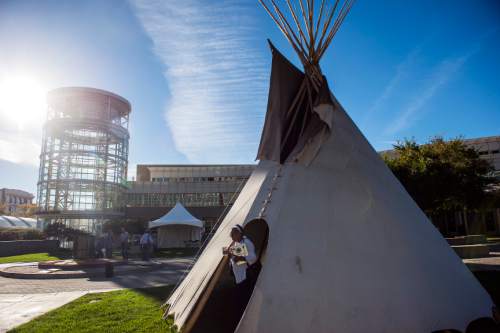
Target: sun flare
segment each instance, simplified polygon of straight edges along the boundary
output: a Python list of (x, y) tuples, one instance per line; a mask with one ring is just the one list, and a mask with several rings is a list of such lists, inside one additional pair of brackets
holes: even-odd
[(44, 119), (46, 112), (46, 101), (45, 97), (46, 91), (38, 81), (31, 77), (27, 76), (12, 76), (10, 77), (0, 78), (0, 114), (1, 118), (20, 129), (36, 126), (40, 126)]

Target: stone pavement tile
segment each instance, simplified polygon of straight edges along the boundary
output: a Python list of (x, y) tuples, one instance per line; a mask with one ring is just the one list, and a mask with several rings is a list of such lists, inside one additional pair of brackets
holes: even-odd
[[(75, 291), (71, 292), (66, 292), (43, 294), (28, 295), (31, 297), (26, 297), (26, 295), (7, 294), (9, 295), (0, 294), (0, 332), (4, 332), (15, 327), (31, 320), (53, 309), (57, 308), (82, 296), (88, 292), (85, 291)], [(1, 306), (7, 304), (9, 306)]]
[(174, 265), (150, 272), (146, 272), (124, 275), (119, 275), (113, 278), (109, 279), (102, 277), (53, 280), (19, 279), (0, 277), (0, 294), (27, 294), (50, 293), (70, 291), (87, 291), (108, 289), (131, 288), (142, 288), (170, 284), (175, 284), (185, 271), (186, 265), (183, 264), (179, 265)]

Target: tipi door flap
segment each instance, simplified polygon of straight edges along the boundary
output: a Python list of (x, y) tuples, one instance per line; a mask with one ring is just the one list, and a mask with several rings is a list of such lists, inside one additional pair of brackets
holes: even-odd
[(224, 256), (220, 262), (217, 268), (213, 274), (204, 291), (203, 291), (189, 317), (185, 322), (184, 327), (180, 329), (182, 333), (189, 333), (192, 329), (211, 295), (221, 276), (228, 264), (228, 257)]

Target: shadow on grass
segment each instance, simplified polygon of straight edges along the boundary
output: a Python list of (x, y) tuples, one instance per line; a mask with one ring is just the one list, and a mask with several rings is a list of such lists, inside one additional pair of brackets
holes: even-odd
[(137, 292), (162, 304), (170, 294), (171, 293), (174, 286), (172, 285), (167, 285), (169, 286), (156, 287), (152, 287), (135, 289), (133, 290)]

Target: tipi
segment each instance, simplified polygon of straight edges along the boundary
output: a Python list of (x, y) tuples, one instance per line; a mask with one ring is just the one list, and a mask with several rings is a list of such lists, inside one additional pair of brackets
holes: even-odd
[(250, 231), (262, 223), (268, 225), (268, 240), (256, 244), (263, 266), (252, 295), (235, 331), (239, 333), (294, 332), (345, 332), (349, 333), (408, 332), (422, 333), (445, 329), (464, 330), (469, 322), (480, 317), (491, 316), (492, 302), (489, 296), (404, 189), (330, 92), (326, 79), (321, 73), (319, 61), (352, 5), (352, 0), (336, 1), (330, 8), (324, 0), (316, 9), (313, 0), (297, 1), (298, 7), (286, 0), (290, 12), (287, 17), (274, 0), (269, 5), (259, 0), (292, 45), (304, 66), (304, 72), (297, 69), (272, 47), (273, 60), (267, 113), (258, 154), (260, 161), (231, 210), (188, 274), (167, 301), (166, 315), (181, 331), (190, 332), (210, 298), (210, 294), (228, 264), (220, 249), (230, 244), (229, 231), (236, 224), (242, 224)]
[(157, 248), (177, 248), (189, 246), (190, 243), (197, 242), (201, 240), (204, 223), (202, 221), (191, 215), (182, 204), (178, 202), (168, 213), (156, 220), (149, 222), (149, 228), (157, 231)]

